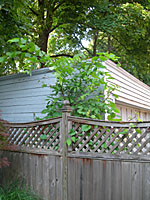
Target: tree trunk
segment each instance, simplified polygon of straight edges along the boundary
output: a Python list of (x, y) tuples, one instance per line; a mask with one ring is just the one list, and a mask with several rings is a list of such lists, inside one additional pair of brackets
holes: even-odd
[(111, 38), (109, 34), (108, 36), (108, 53), (112, 52), (111, 51)]
[(94, 38), (93, 52), (93, 57), (96, 56), (96, 52), (97, 44), (98, 35), (98, 31), (96, 31)]
[(49, 33), (46, 32), (48, 31), (43, 30), (39, 35), (39, 46), (43, 52), (44, 51), (46, 53), (47, 53), (48, 41)]

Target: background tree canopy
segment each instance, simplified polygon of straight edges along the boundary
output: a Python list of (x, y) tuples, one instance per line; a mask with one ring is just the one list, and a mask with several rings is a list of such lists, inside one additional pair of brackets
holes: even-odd
[[(150, 31), (150, 0), (124, 1), (126, 0), (104, 0), (106, 1), (96, 0), (91, 1), (87, 0), (18, 0), (0, 0), (0, 43), (1, 47), (0, 52), (1, 56), (6, 55), (6, 52), (16, 50), (16, 47), (14, 43), (8, 43), (7, 40), (16, 37), (25, 37), (40, 47), (40, 49), (49, 55), (53, 58), (64, 56), (72, 57), (76, 54), (82, 52), (89, 57), (96, 56), (98, 52), (105, 52), (114, 53), (115, 55), (120, 57), (120, 62), (124, 68), (144, 82), (150, 85), (150, 39), (149, 35)], [(14, 68), (9, 67), (11, 66), (3, 64), (1, 66), (1, 74), (15, 72)], [(85, 46), (85, 40), (89, 45)], [(10, 70), (6, 70), (8, 66)]]

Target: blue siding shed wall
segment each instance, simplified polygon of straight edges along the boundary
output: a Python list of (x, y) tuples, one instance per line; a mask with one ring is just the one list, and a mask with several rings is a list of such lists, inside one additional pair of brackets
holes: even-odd
[(0, 106), (1, 116), (2, 118), (11, 122), (25, 122), (32, 121), (35, 119), (35, 115), (39, 117), (45, 116), (41, 114), (41, 111), (45, 108), (46, 104), (46, 99), (48, 95), (52, 92), (49, 87), (46, 87), (42, 88), (42, 84), (45, 83), (49, 85), (50, 84), (55, 84), (56, 79), (55, 78), (54, 74), (47, 69), (41, 69), (33, 71), (32, 76), (30, 76), (26, 74), (19, 74), (6, 76), (4, 77), (0, 77)]

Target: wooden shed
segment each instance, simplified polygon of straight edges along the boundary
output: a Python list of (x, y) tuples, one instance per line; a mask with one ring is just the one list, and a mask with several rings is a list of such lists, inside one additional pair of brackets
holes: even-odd
[[(0, 105), (1, 115), (3, 119), (13, 122), (24, 122), (36, 120), (35, 119), (36, 116), (42, 117), (41, 111), (45, 108), (46, 104), (46, 98), (51, 92), (50, 88), (46, 87), (42, 88), (42, 83), (51, 84), (55, 84), (56, 80), (54, 74), (49, 71), (46, 67), (45, 69), (40, 69), (33, 71), (32, 76), (25, 74), (18, 74), (5, 76), (0, 78)], [(139, 113), (140, 117), (144, 122), (150, 120), (150, 87), (143, 83), (133, 76), (121, 68), (116, 66), (112, 61), (109, 60), (104, 63), (106, 64), (108, 70), (114, 78), (114, 80), (107, 80), (111, 83), (117, 84), (119, 87), (119, 91), (114, 91), (118, 96), (117, 100), (114, 99), (115, 102), (120, 111), (121, 116), (123, 121), (128, 121), (130, 115), (134, 119), (135, 115), (135, 111)]]

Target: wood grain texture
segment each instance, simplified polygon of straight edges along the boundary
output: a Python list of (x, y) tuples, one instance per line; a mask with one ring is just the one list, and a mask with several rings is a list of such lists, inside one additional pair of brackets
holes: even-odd
[[(149, 188), (150, 182), (150, 160), (146, 162), (142, 162), (137, 160), (117, 160), (110, 158), (109, 160), (105, 158), (98, 159), (95, 157), (90, 158), (86, 158), (86, 156), (75, 156), (70, 153), (68, 160), (68, 177), (67, 181), (68, 183), (67, 187), (68, 193), (68, 200), (136, 200), (150, 200), (150, 192)], [(35, 153), (33, 154), (28, 153), (12, 152), (0, 151), (0, 157), (7, 156), (11, 163), (10, 167), (0, 169), (0, 182), (5, 183), (18, 177), (22, 177), (31, 189), (38, 194), (45, 200), (62, 200), (62, 156), (44, 154), (40, 155)]]

